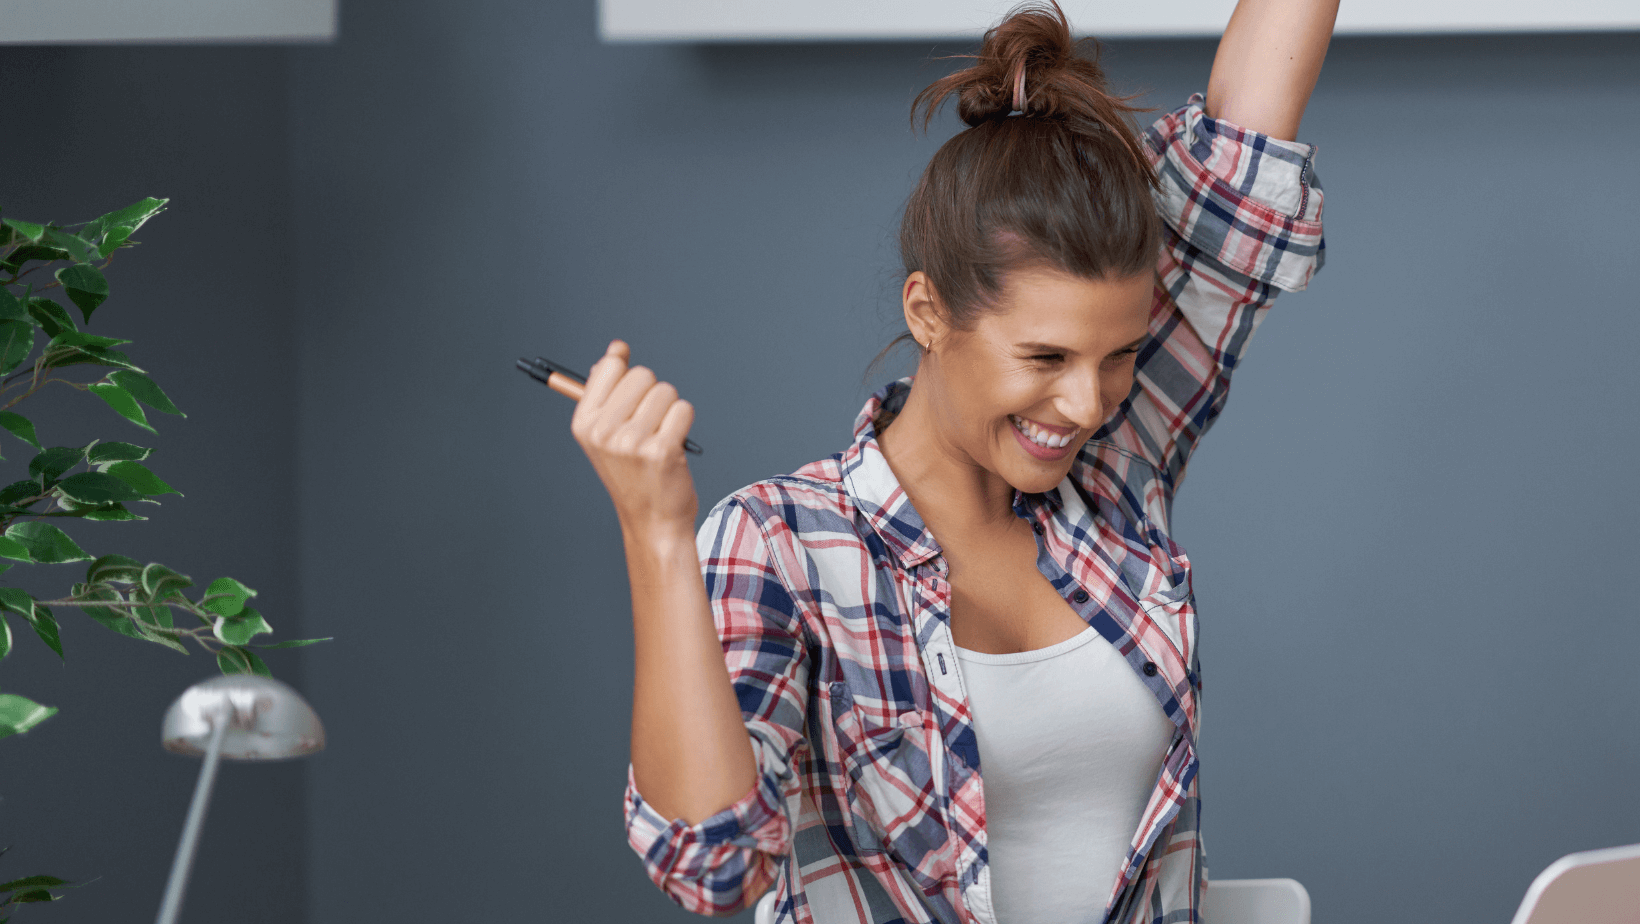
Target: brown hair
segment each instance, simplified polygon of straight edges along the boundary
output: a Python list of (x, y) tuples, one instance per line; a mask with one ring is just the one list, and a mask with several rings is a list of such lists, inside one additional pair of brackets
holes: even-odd
[[(921, 91), (912, 104), (912, 125), (923, 109), (923, 131), (947, 97), (956, 94), (958, 116), (970, 127), (948, 140), (934, 155), (907, 202), (899, 234), (904, 273), (926, 272), (948, 323), (966, 331), (982, 313), (996, 309), (1006, 273), (1028, 266), (1046, 266), (1086, 279), (1131, 277), (1152, 268), (1162, 234), (1151, 194), (1159, 182), (1125, 113), (1154, 111), (1125, 104), (1135, 96), (1115, 97), (1107, 92), (1096, 39), (1072, 40), (1069, 24), (1055, 0), (1022, 4), (985, 34), (978, 55), (950, 56), (975, 59), (974, 65), (940, 79)], [(913, 337), (907, 330), (877, 354), (866, 374), (895, 346)], [(1017, 101), (1023, 103), (1020, 116), (1009, 117)], [(1092, 43), (1092, 57), (1080, 54), (1087, 43)]]

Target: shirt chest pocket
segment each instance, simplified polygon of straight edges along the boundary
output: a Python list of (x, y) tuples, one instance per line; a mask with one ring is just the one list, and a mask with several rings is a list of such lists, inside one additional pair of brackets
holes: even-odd
[(894, 714), (891, 707), (881, 717), (857, 705), (846, 682), (838, 681), (820, 687), (831, 721), (823, 730), (828, 761), (840, 763), (842, 774), (832, 774), (835, 795), (856, 848), (863, 853), (888, 853), (915, 869), (924, 856), (944, 843), (947, 835), (941, 822), (936, 772), (943, 768), (943, 752), (930, 750), (941, 745), (925, 713), (915, 709)]

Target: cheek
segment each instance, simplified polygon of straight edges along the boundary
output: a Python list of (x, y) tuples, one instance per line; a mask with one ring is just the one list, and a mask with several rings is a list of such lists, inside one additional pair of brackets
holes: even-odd
[(1039, 384), (1032, 376), (992, 368), (965, 370), (950, 383), (959, 395), (959, 407), (965, 418), (981, 426), (987, 426), (1000, 419), (1005, 422), (1008, 414), (1021, 413), (1041, 402), (1042, 396)]
[(1101, 384), (1101, 398), (1108, 415), (1115, 412), (1122, 402), (1130, 395), (1136, 380), (1134, 367), (1131, 362), (1126, 362), (1119, 371), (1103, 377)]

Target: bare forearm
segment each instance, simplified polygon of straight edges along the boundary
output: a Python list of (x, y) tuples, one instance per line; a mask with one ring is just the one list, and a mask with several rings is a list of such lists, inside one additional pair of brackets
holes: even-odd
[(634, 781), (641, 794), (660, 815), (694, 824), (731, 805), (751, 791), (756, 781), (756, 762), (714, 625), (693, 537), (687, 526), (624, 533), (632, 596), (635, 639), (635, 676), (631, 747)]
[(1283, 140), (1296, 140), (1302, 116), (1318, 78), (1338, 13), (1338, 0), (1239, 0), (1217, 50), (1204, 105), (1207, 115)]

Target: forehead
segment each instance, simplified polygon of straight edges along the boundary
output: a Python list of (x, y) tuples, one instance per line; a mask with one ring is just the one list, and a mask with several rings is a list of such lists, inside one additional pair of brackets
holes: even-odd
[(986, 314), (981, 320), (992, 335), (1020, 341), (1031, 340), (1053, 343), (1069, 341), (1125, 343), (1144, 334), (1148, 324), (1154, 278), (1151, 272), (1124, 278), (1091, 279), (1070, 275), (1051, 268), (1031, 268), (1014, 271), (1005, 277), (999, 311)]

